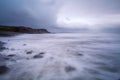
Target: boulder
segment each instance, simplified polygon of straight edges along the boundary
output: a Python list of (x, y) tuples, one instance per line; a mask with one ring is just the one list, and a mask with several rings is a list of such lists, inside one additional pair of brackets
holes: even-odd
[(9, 68), (7, 66), (3, 65), (4, 66), (0, 66), (0, 75), (7, 73), (9, 70)]

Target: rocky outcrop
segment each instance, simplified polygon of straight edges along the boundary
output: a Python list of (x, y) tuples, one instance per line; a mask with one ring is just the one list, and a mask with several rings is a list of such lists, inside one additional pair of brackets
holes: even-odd
[(0, 31), (14, 32), (21, 33), (28, 33), (32, 34), (43, 33), (51, 33), (49, 32), (45, 29), (34, 29), (29, 27), (19, 26), (0, 26)]

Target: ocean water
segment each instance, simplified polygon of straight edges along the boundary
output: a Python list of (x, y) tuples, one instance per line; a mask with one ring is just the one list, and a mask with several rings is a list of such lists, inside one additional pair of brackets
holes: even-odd
[[(3, 55), (8, 57), (8, 55), (15, 55), (11, 57), (9, 56), (9, 60), (7, 60), (1, 61), (10, 68), (9, 72), (3, 75), (0, 75), (0, 80), (120, 80), (120, 35), (115, 33), (57, 33), (55, 34), (26, 34), (13, 37), (0, 37), (0, 41), (5, 42), (6, 42), (5, 47), (9, 49), (7, 49), (1, 52), (0, 53)], [(36, 56), (38, 57), (36, 59), (35, 55)], [(26, 53), (30, 52), (30, 54)]]

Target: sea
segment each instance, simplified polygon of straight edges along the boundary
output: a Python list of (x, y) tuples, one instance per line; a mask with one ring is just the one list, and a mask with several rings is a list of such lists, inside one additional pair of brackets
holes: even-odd
[[(9, 68), (8, 72), (2, 75), (0, 75), (0, 80), (120, 80), (120, 35), (119, 33), (105, 32), (92, 33), (88, 32), (84, 32), (80, 33), (60, 33), (40, 34), (24, 34), (16, 36), (10, 37), (0, 37), (0, 41), (7, 43), (4, 46), (8, 49), (4, 49), (6, 50), (0, 52), (1, 55), (8, 58), (7, 60), (5, 59), (1, 61), (0, 60), (0, 65), (5, 65)], [(14, 55), (12, 56), (9, 55)]]

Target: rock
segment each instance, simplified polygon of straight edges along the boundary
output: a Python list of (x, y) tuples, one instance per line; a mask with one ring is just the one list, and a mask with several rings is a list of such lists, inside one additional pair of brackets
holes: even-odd
[(0, 47), (0, 51), (2, 51), (6, 49), (5, 47)]
[(81, 53), (77, 54), (79, 56), (83, 56), (83, 54), (79, 54)]
[(30, 58), (25, 58), (28, 60), (30, 60)]
[(2, 51), (6, 49), (6, 47), (4, 47), (4, 43), (5, 45), (6, 43), (0, 41), (0, 51)]
[(41, 54), (46, 54), (44, 52), (40, 52), (42, 53), (38, 53)]
[(4, 57), (5, 60), (10, 60), (10, 58), (8, 57)]
[(23, 44), (23, 46), (26, 46), (26, 44)]
[(65, 69), (66, 72), (71, 72), (76, 70), (77, 69), (71, 66), (66, 66)]
[(9, 60), (10, 58), (5, 56), (5, 55), (0, 54), (0, 61)]
[(0, 36), (5, 37), (11, 37), (19, 34), (21, 33), (12, 32), (1, 30), (0, 31)]
[(9, 70), (9, 68), (7, 66), (3, 65), (4, 66), (0, 66), (0, 75), (7, 73)]
[(43, 56), (39, 54), (34, 56), (32, 57), (34, 58), (43, 58)]
[(12, 56), (13, 58), (15, 55), (14, 54), (10, 54), (10, 55), (5, 56), (7, 55), (0, 55), (0, 60), (10, 60)]
[(32, 54), (33, 53), (32, 49), (31, 51), (29, 51), (25, 54)]
[(9, 57), (14, 57), (15, 55), (14, 54), (10, 54), (10, 55), (7, 56)]
[(0, 52), (0, 61), (4, 62), (2, 61), (4, 61), (4, 57)]
[(14, 51), (16, 49), (12, 48), (11, 51)]
[(0, 41), (0, 46), (4, 46), (2, 45), (7, 44), (5, 43)]
[(35, 58), (43, 58), (43, 54), (46, 54), (44, 52), (40, 52), (40, 53), (32, 57)]

